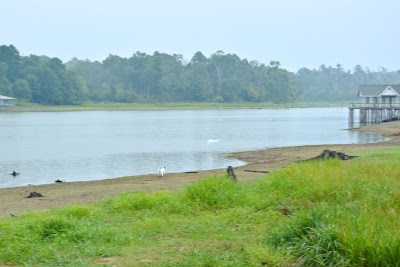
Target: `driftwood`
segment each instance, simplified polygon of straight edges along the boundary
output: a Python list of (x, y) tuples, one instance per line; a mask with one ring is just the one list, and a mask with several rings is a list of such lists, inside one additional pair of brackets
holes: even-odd
[(351, 156), (341, 152), (339, 152), (328, 150), (323, 150), (321, 154), (315, 157), (309, 159), (304, 161), (314, 160), (334, 158), (339, 158), (343, 160), (347, 160), (352, 159), (358, 156)]
[(243, 170), (247, 172), (251, 172), (264, 173), (269, 173), (269, 171), (264, 171), (250, 170)]
[(237, 179), (235, 174), (234, 173), (233, 167), (232, 166), (228, 166), (227, 170), (228, 176), (228, 177), (237, 182)]
[(392, 118), (390, 119), (382, 120), (382, 122), (387, 122), (396, 121), (399, 119), (397, 118)]
[(44, 196), (40, 193), (36, 192), (32, 192), (28, 195), (30, 196), (25, 197), (27, 198), (42, 197)]

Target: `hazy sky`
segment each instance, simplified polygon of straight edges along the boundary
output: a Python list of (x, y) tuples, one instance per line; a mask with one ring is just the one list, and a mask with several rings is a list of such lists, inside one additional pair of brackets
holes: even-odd
[(281, 62), (281, 66), (291, 71), (297, 71), (300, 67), (317, 68), (322, 64), (336, 66), (339, 62), (346, 70), (352, 70), (357, 63), (374, 71), (384, 66), (390, 71), (400, 70), (400, 0), (200, 0), (111, 0), (0, 0), (0, 45), (14, 45), (25, 57), (31, 54), (57, 57), (65, 62), (74, 57), (102, 61), (110, 54), (129, 57), (137, 51), (145, 52), (151, 54), (156, 51), (172, 54), (181, 54), (189, 61), (195, 52), (202, 51), (207, 57), (219, 50), (263, 63), (268, 63), (273, 60)]

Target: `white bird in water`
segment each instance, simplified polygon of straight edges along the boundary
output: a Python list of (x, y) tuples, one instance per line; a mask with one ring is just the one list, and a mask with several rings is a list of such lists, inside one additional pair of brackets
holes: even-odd
[(215, 143), (219, 142), (220, 139), (216, 140), (210, 139), (209, 138), (208, 143)]

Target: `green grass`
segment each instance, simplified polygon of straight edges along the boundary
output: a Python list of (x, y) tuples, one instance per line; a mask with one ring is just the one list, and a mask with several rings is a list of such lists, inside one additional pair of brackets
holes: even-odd
[(350, 161), (329, 160), (292, 164), (281, 171), (272, 173), (251, 183), (236, 183), (225, 177), (211, 177), (187, 186), (184, 190), (175, 192), (163, 191), (152, 193), (126, 193), (109, 198), (90, 206), (72, 206), (55, 209), (45, 213), (29, 214), (0, 220), (0, 263), (21, 266), (294, 266), (400, 266), (400, 147), (388, 149), (357, 153), (361, 157)]
[(81, 105), (73, 105), (51, 106), (41, 105), (29, 103), (21, 103), (14, 107), (13, 110), (18, 111), (67, 111), (112, 110), (150, 110), (154, 109), (158, 110), (169, 109), (183, 110), (188, 109), (215, 109), (256, 108), (295, 108), (318, 107), (347, 107), (349, 102), (320, 102), (304, 103), (302, 102), (277, 104), (273, 103), (248, 103), (244, 102), (236, 103), (216, 103), (212, 102), (196, 103), (173, 103), (167, 102), (145, 103), (96, 103), (88, 102)]

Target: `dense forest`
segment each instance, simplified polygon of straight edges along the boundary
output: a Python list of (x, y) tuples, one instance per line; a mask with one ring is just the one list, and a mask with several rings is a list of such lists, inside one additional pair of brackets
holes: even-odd
[(321, 65), (318, 70), (310, 70), (306, 68), (301, 68), (296, 74), (296, 80), (298, 89), (301, 93), (302, 99), (306, 101), (346, 101), (355, 100), (359, 97), (357, 95), (359, 85), (392, 84), (400, 84), (400, 70), (393, 72), (389, 72), (384, 68), (378, 71), (372, 72), (368, 68), (364, 69), (359, 65), (355, 66), (354, 71), (345, 71), (339, 63), (335, 68), (329, 66)]
[(20, 101), (51, 105), (75, 105), (90, 101), (102, 102), (106, 101), (121, 102), (269, 102), (277, 103), (301, 101), (343, 101), (356, 99), (358, 85), (363, 84), (400, 83), (400, 71), (390, 72), (383, 68), (374, 72), (357, 65), (352, 72), (346, 71), (338, 64), (335, 68), (322, 65), (317, 69), (302, 68), (296, 74), (281, 68), (279, 61), (271, 61), (268, 65), (240, 58), (234, 54), (227, 54), (219, 50), (208, 58), (198, 51), (189, 61), (185, 61), (181, 55), (154, 52), (152, 56), (145, 53), (137, 52), (128, 58), (111, 55), (101, 62), (96, 61), (73, 59), (64, 64), (60, 59), (34, 55), (21, 56), (15, 47), (2, 45), (0, 49), (0, 94), (15, 97)]

